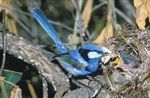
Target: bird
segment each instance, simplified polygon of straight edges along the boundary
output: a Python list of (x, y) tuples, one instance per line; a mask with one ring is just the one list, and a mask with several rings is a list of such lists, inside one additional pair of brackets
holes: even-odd
[[(53, 41), (55, 45), (56, 49), (59, 54), (63, 54), (64, 57), (60, 56), (57, 56), (57, 60), (61, 63), (61, 67), (65, 69), (69, 74), (76, 76), (86, 76), (95, 72), (101, 67), (101, 59), (104, 55), (105, 53), (110, 52), (107, 48), (103, 47), (101, 47), (98, 45), (93, 43), (89, 43), (85, 44), (77, 49), (71, 50), (69, 51), (68, 49), (60, 38), (50, 22), (48, 20), (46, 17), (39, 8), (33, 8), (31, 11), (31, 12), (33, 16), (37, 21), (43, 28), (47, 33), (49, 36)], [(72, 63), (68, 62), (71, 61)]]
[(118, 68), (122, 68), (123, 70), (139, 68), (139, 67), (141, 63), (141, 62), (137, 57), (130, 54), (131, 53), (126, 53), (122, 51), (120, 53), (112, 54), (108, 56), (109, 57), (105, 56), (105, 57), (101, 59), (105, 59), (107, 57), (108, 59), (104, 61), (107, 61), (103, 64), (106, 65), (114, 65), (112, 64), (116, 65), (113, 67)]
[(140, 60), (134, 56), (131, 55), (127, 53), (122, 52), (121, 54), (120, 52), (120, 58), (121, 58), (123, 63), (122, 67), (129, 69), (139, 68), (140, 64)]

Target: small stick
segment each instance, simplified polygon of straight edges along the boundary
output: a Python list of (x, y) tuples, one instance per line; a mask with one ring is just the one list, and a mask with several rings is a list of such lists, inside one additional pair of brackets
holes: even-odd
[(5, 10), (3, 8), (2, 12), (3, 18), (3, 24), (2, 33), (2, 37), (3, 51), (3, 57), (1, 66), (0, 71), (0, 75), (1, 75), (5, 65), (6, 55), (6, 46), (5, 33), (4, 35), (5, 31)]

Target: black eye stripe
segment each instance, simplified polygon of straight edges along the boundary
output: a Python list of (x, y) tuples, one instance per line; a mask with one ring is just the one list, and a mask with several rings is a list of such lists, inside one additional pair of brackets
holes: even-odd
[(89, 60), (88, 55), (88, 54), (90, 51), (86, 49), (79, 49), (79, 52), (81, 56), (82, 56), (84, 60), (88, 61)]
[(102, 53), (102, 51), (96, 50), (92, 50), (80, 48), (79, 50), (78, 48), (79, 52), (86, 51), (88, 53), (89, 52), (93, 52)]

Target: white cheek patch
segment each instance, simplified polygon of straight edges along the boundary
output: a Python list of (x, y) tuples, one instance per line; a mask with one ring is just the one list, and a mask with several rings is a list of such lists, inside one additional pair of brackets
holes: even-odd
[(103, 55), (96, 53), (98, 52), (89, 52), (88, 54), (88, 58), (93, 59), (93, 58), (97, 58)]

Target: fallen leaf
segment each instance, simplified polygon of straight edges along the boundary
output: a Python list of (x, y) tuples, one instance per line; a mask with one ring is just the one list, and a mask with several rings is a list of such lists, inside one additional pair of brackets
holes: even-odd
[(148, 92), (148, 98), (150, 98), (150, 89)]
[(10, 16), (15, 14), (13, 10), (14, 9), (11, 10), (6, 8), (8, 7), (12, 8), (11, 7), (14, 8), (12, 7), (13, 1), (11, 0), (0, 0), (0, 10), (1, 12), (4, 8), (5, 10), (5, 24), (7, 25), (8, 29), (8, 31), (16, 35), (17, 36), (18, 36), (18, 32), (16, 24), (16, 21), (11, 17)]
[(5, 17), (7, 25), (9, 32), (10, 32), (16, 35), (17, 37), (18, 35), (19, 37), (18, 32), (15, 20), (9, 17), (8, 16), (8, 15)]
[(113, 35), (113, 26), (111, 20), (109, 20), (106, 25), (101, 32), (99, 36), (95, 39), (94, 43), (98, 44), (102, 46), (105, 44), (105, 40), (106, 40), (112, 37)]
[(141, 30), (145, 30), (145, 25), (146, 23), (145, 21), (148, 17), (150, 22), (150, 9), (149, 11), (150, 7), (150, 0), (134, 0), (134, 5), (136, 9), (136, 22), (138, 26)]
[[(106, 40), (107, 40), (112, 37), (113, 37), (113, 22), (112, 24), (113, 21), (112, 16), (113, 18), (112, 13), (112, 9), (108, 7), (107, 21), (106, 25), (103, 29), (100, 34), (94, 41), (94, 43), (98, 44), (102, 46), (104, 46)], [(109, 2), (110, 4), (113, 2)], [(110, 6), (109, 4), (108, 6)]]
[(145, 5), (147, 9), (149, 21), (150, 23), (150, 0), (147, 0)]
[(11, 0), (0, 0), (0, 3), (1, 7), (0, 5), (0, 10), (1, 12), (4, 8), (7, 14), (8, 12), (9, 14), (9, 10), (6, 8), (4, 7), (6, 6), (10, 6), (8, 7), (12, 6), (9, 4), (11, 4)]
[(89, 22), (91, 18), (92, 7), (93, 5), (93, 0), (87, 0), (87, 1), (82, 14), (82, 18), (84, 23), (84, 29), (87, 29), (88, 27)]
[(18, 87), (14, 87), (11, 91), (11, 93), (10, 98), (22, 98), (22, 90)]

